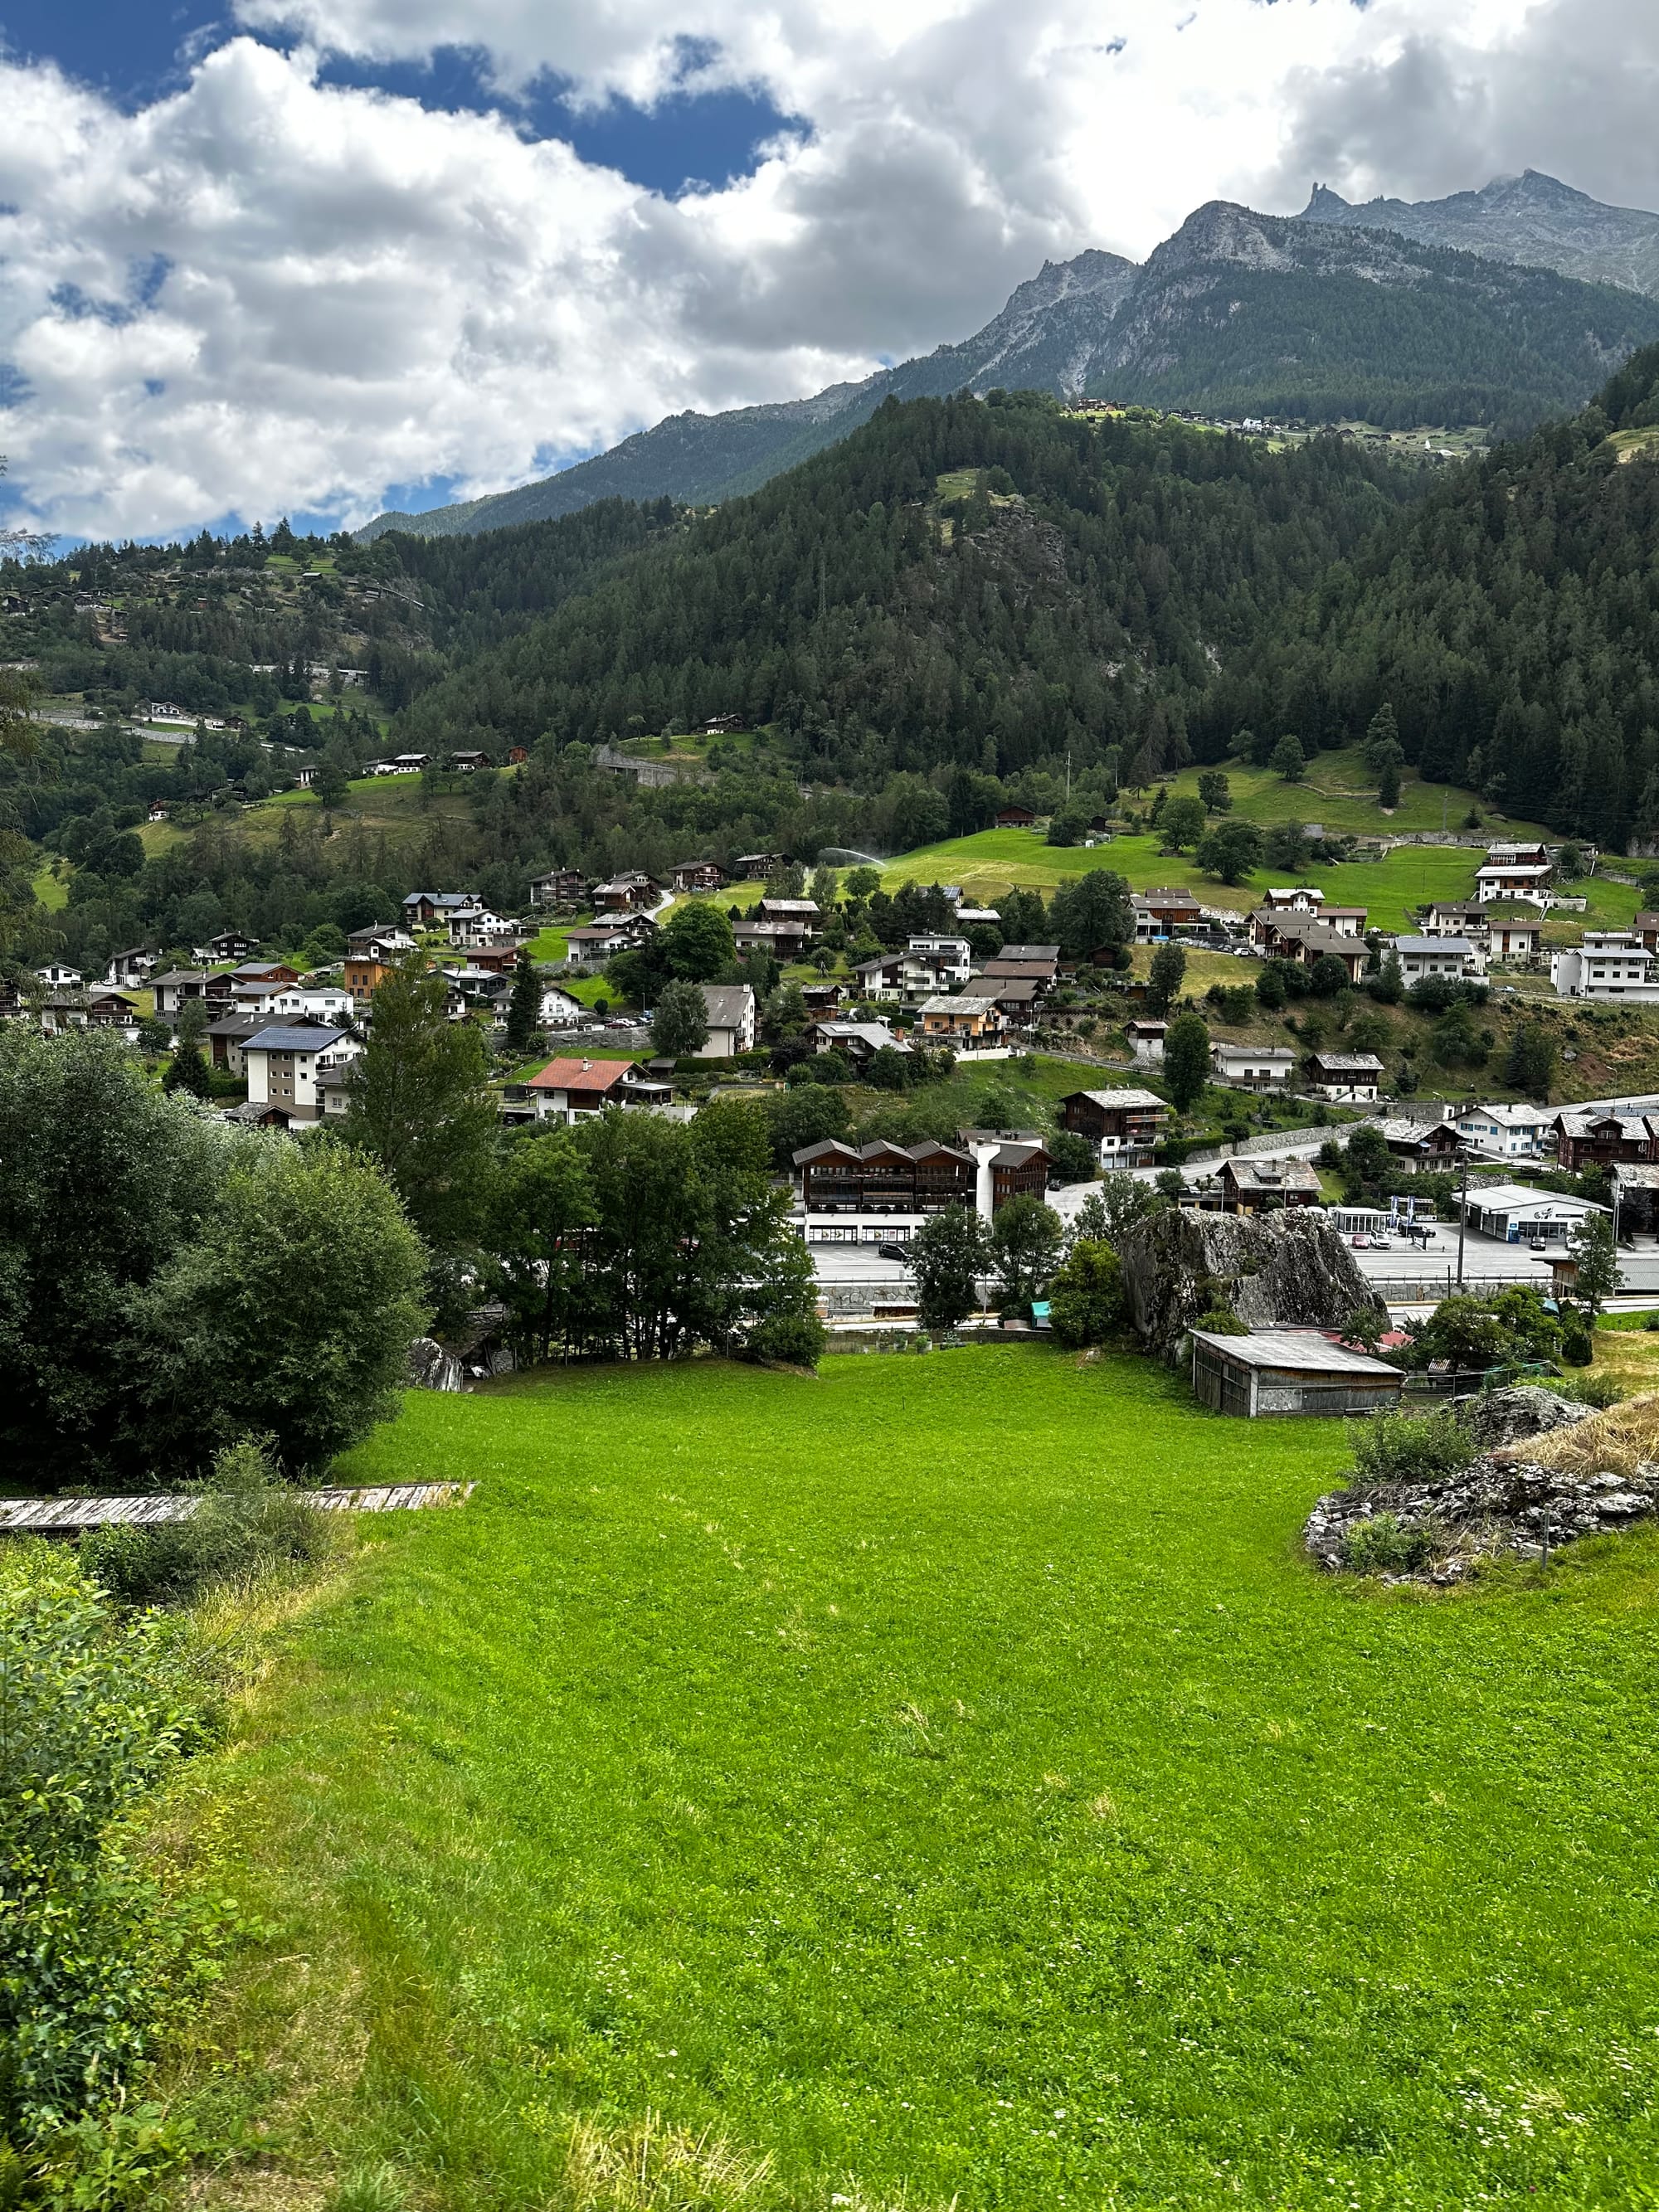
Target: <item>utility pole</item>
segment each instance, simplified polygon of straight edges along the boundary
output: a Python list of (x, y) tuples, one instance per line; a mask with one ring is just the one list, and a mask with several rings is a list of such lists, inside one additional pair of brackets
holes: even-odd
[(1456, 1268), (1456, 1285), (1461, 1291), (1463, 1279), (1465, 1232), (1466, 1229), (1468, 1166), (1467, 1152), (1464, 1152), (1461, 1167), (1460, 1199)]

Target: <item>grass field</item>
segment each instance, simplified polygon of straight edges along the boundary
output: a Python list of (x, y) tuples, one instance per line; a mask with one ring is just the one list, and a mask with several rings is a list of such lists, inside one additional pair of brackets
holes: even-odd
[[(1376, 2208), (1650, 2206), (1659, 2164), (1659, 1920), (1653, 1871), (1659, 1534), (1615, 1540), (1441, 1597), (1331, 1583), (1301, 1560), (1300, 1521), (1343, 1458), (1332, 1425), (1219, 1423), (1149, 1363), (1014, 1346), (827, 1362), (818, 1379), (718, 1365), (565, 1375), (459, 1398), (424, 1395), (343, 1467), (350, 1480), (477, 1478), (466, 1508), (366, 1523), (358, 1556), (289, 1629), (285, 1656), (245, 1699), (229, 1747), (198, 1768), (173, 1823), (268, 1929), (222, 1990), (179, 2091), (210, 2130), (241, 2130), (252, 2170), (211, 2185), (214, 2205), (320, 2204), (329, 2176), (357, 2177), (353, 2204), (750, 2208)], [(657, 2114), (654, 2165), (636, 2130)]]

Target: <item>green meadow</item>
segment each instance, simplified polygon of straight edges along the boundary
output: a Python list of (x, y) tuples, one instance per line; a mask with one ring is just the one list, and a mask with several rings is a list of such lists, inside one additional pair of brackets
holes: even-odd
[(1301, 1557), (1300, 1522), (1344, 1460), (1334, 1425), (1223, 1423), (1150, 1362), (1025, 1345), (827, 1360), (817, 1378), (718, 1364), (526, 1376), (468, 1397), (421, 1396), (340, 1468), (349, 1480), (476, 1480), (465, 1508), (363, 1522), (344, 1565), (289, 1620), (221, 1753), (197, 1764), (173, 1807), (175, 1847), (240, 1901), (251, 1933), (172, 2085), (209, 2136), (240, 2144), (200, 2201), (218, 2205), (604, 2206), (981, 2212), (980, 2208), (1631, 2206), (1659, 2202), (1659, 1907), (1654, 1865), (1659, 1532), (1607, 1541), (1443, 1595), (1331, 1582)]

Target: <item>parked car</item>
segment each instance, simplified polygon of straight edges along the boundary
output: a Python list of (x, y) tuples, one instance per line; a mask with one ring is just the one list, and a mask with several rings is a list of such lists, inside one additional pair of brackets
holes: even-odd
[(908, 1266), (908, 1253), (905, 1246), (896, 1243), (885, 1242), (878, 1244), (877, 1249), (878, 1258)]
[(1364, 1240), (1369, 1249), (1385, 1250), (1390, 1249), (1389, 1239), (1384, 1234), (1374, 1233)]

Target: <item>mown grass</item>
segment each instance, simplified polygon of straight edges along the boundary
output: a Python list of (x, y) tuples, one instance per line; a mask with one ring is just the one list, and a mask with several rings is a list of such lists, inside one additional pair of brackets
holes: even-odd
[[(401, 2173), (422, 2206), (1110, 2207), (1451, 2207), (1521, 2198), (1556, 2206), (1649, 2204), (1659, 2162), (1659, 1950), (1652, 1856), (1659, 1538), (1637, 1534), (1436, 1599), (1323, 1580), (1298, 1555), (1301, 1518), (1343, 1458), (1333, 1425), (1222, 1423), (1150, 1364), (1024, 1346), (828, 1361), (819, 1379), (710, 1364), (536, 1378), (465, 1399), (422, 1396), (342, 1468), (349, 1480), (476, 1477), (466, 1508), (375, 1522), (354, 1566), (295, 1626), (286, 1662), (252, 1692), (232, 1747), (198, 1774), (190, 1815), (271, 1934), (232, 1978), (183, 2087), (209, 2129), (240, 2132), (259, 2172), (224, 2172), (204, 2202), (286, 2203), (277, 2174)], [(633, 2180), (647, 2114), (677, 2147), (661, 2187)]]

